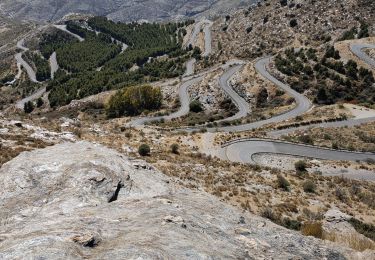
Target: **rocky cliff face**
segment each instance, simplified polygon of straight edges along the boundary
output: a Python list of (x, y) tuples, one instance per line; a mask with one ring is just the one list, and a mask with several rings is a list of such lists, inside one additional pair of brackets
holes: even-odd
[(152, 20), (157, 20), (175, 18), (181, 16), (189, 17), (201, 14), (206, 14), (221, 12), (246, 4), (254, 2), (254, 0), (242, 0), (238, 1), (222, 0), (158, 0), (148, 0), (144, 1), (134, 0), (58, 0), (3, 0), (0, 6), (0, 13), (22, 19), (41, 20), (56, 20), (61, 18), (65, 15), (71, 13), (80, 13), (109, 16), (111, 19), (123, 21), (132, 21), (141, 19)]
[(348, 256), (356, 258), (363, 255), (354, 255), (349, 251), (313, 238), (304, 237), (295, 232), (288, 231), (264, 219), (240, 211), (221, 202), (212, 196), (200, 191), (193, 191), (180, 187), (175, 182), (142, 161), (133, 161), (114, 151), (99, 145), (83, 142), (61, 144), (39, 150), (23, 153), (11, 161), (3, 165), (0, 171), (0, 259), (94, 259), (208, 259), (212, 258), (225, 259), (288, 259), (297, 257), (307, 259), (343, 259)]

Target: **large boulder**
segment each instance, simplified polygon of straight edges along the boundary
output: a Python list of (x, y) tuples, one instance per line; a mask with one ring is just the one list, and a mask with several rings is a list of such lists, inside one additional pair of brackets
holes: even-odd
[(347, 256), (360, 257), (351, 251), (310, 237), (304, 237), (297, 232), (289, 231), (266, 220), (231, 207), (205, 192), (185, 189), (143, 161), (134, 161), (113, 150), (86, 142), (60, 144), (40, 150), (25, 152), (3, 166), (0, 171), (0, 259), (175, 259), (273, 259), (313, 259), (343, 259)]

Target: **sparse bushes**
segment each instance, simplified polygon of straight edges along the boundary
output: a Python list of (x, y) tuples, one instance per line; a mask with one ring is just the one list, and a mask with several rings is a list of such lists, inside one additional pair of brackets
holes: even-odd
[(149, 145), (145, 144), (143, 144), (139, 146), (138, 151), (139, 155), (144, 156), (149, 156), (150, 154), (150, 149)]
[(326, 52), (324, 57), (327, 59), (330, 58), (334, 58), (335, 60), (339, 60), (340, 58), (340, 56), (339, 51), (335, 50), (336, 49), (332, 46), (328, 46), (330, 47), (327, 47)]
[[(343, 102), (354, 101), (358, 103), (368, 104), (369, 107), (374, 104), (374, 92), (367, 88), (375, 82), (374, 77), (371, 71), (361, 68), (354, 61), (350, 60), (345, 64), (340, 60), (340, 53), (330, 44), (322, 55), (316, 50), (312, 49), (304, 49), (296, 50), (292, 48), (288, 48), (284, 52), (277, 54), (274, 60), (276, 68), (282, 73), (288, 76), (286, 81), (292, 88), (298, 92), (303, 93), (310, 89), (315, 96), (314, 101), (319, 104), (333, 104), (337, 102)], [(316, 55), (319, 53), (319, 57)]]
[(357, 37), (359, 39), (369, 37), (369, 29), (368, 31), (369, 25), (365, 23), (361, 23), (360, 28), (360, 30)]
[(196, 59), (196, 60), (200, 60), (202, 57), (201, 58), (201, 53), (202, 53), (199, 47), (194, 47), (192, 55), (192, 57)]
[(284, 190), (285, 191), (290, 191), (290, 184), (286, 178), (281, 175), (278, 175), (277, 177), (277, 181), (278, 187)]
[(304, 182), (303, 187), (304, 191), (308, 193), (315, 193), (316, 188), (316, 184), (312, 181), (310, 180), (306, 180), (308, 181)]

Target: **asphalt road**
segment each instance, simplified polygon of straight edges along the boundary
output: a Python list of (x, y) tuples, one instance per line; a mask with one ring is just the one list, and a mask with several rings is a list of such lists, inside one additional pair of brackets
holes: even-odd
[(20, 109), (24, 109), (24, 106), (26, 102), (35, 100), (42, 96), (46, 91), (46, 87), (41, 87), (41, 88), (36, 91), (36, 92), (29, 96), (21, 100), (16, 103), (16, 107)]
[(191, 59), (186, 62), (186, 71), (184, 75), (183, 76), (183, 77), (192, 76), (194, 73), (196, 60), (195, 59)]
[(268, 153), (290, 155), (302, 157), (314, 158), (328, 160), (335, 160), (354, 161), (358, 160), (363, 161), (369, 159), (375, 160), (375, 153), (362, 153), (327, 149), (311, 146), (302, 145), (279, 141), (275, 141), (256, 139), (248, 139), (250, 140), (245, 140), (235, 143), (230, 144), (224, 149), (228, 160), (237, 162), (254, 164), (253, 155), (263, 153)]
[(364, 52), (363, 49), (368, 49), (375, 48), (375, 44), (351, 44), (350, 46), (350, 50), (360, 59), (372, 67), (375, 68), (375, 60), (373, 59)]
[(204, 57), (206, 57), (210, 55), (212, 51), (212, 41), (211, 28), (213, 24), (211, 21), (207, 20), (205, 20), (205, 25), (203, 31), (204, 31), (205, 39), (205, 50), (203, 54)]
[(232, 67), (231, 67), (223, 73), (223, 74), (219, 79), (219, 85), (228, 96), (230, 97), (237, 107), (239, 111), (234, 115), (221, 121), (231, 121), (240, 119), (246, 117), (251, 111), (249, 103), (236, 93), (231, 86), (230, 87), (229, 81), (235, 73), (239, 71), (242, 67), (242, 65), (236, 65)]
[(50, 57), (49, 61), (51, 69), (51, 79), (54, 79), (54, 75), (57, 71), (59, 68), (58, 62), (57, 61), (56, 52), (53, 52), (51, 56)]

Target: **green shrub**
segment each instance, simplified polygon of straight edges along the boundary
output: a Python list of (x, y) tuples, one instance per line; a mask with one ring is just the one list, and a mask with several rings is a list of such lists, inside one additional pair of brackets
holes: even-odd
[(307, 172), (307, 165), (305, 161), (301, 160), (299, 162), (298, 160), (295, 164), (295, 168), (297, 172)]
[(290, 191), (290, 184), (286, 178), (281, 175), (278, 175), (277, 178), (278, 187), (286, 191)]
[(308, 179), (305, 183), (304, 181), (303, 187), (304, 191), (308, 193), (314, 193), (316, 189), (316, 185), (313, 181), (309, 180)]
[(191, 112), (198, 113), (203, 111), (203, 107), (201, 103), (200, 104), (199, 100), (195, 100), (191, 102), (189, 106)]
[(143, 144), (139, 146), (138, 151), (139, 155), (144, 156), (149, 156), (150, 154), (150, 149), (149, 145), (145, 144)]
[(281, 224), (283, 224), (281, 225), (287, 228), (293, 230), (297, 230), (298, 232), (301, 228), (301, 222), (297, 220), (294, 220), (286, 217), (284, 218), (283, 219)]

